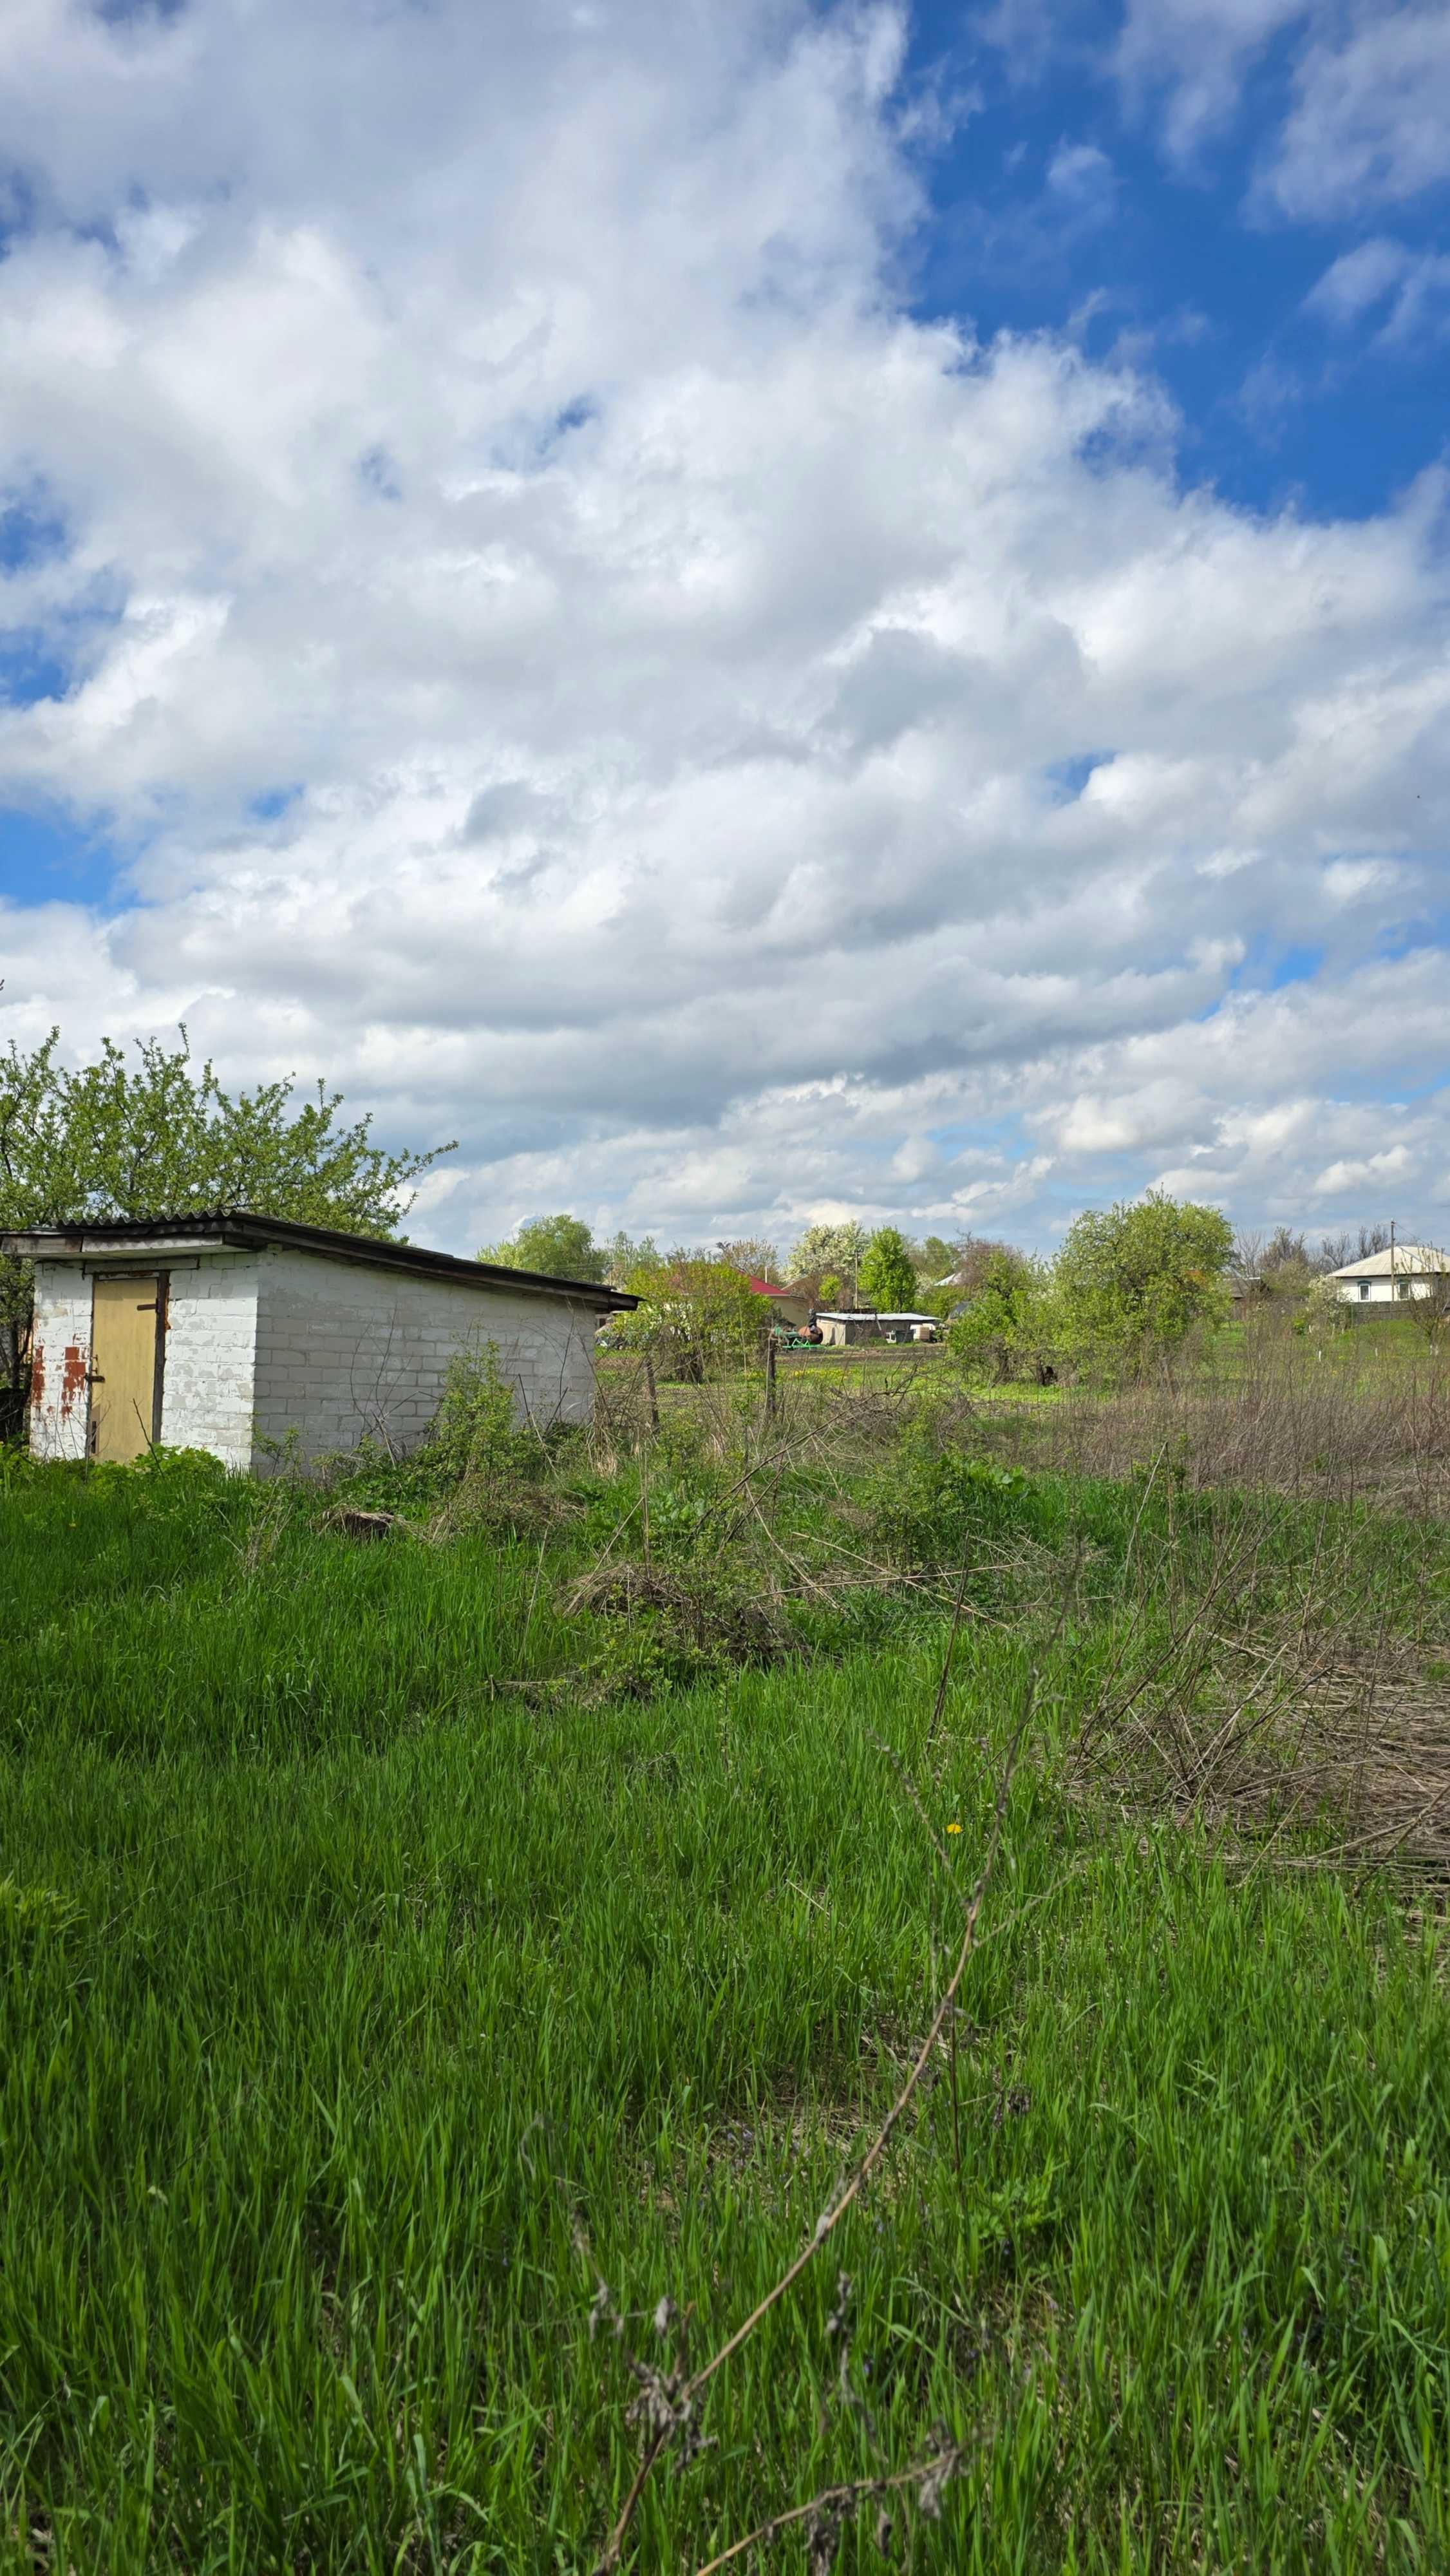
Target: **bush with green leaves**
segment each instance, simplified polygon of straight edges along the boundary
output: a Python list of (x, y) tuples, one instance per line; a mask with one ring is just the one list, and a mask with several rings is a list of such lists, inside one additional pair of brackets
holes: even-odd
[(1042, 1382), (1055, 1371), (1060, 1337), (1049, 1269), (1039, 1261), (1001, 1245), (992, 1249), (963, 1313), (950, 1320), (947, 1339), (950, 1349), (973, 1371), (1001, 1383), (1024, 1377)]
[(649, 1354), (659, 1375), (697, 1384), (739, 1371), (758, 1362), (770, 1320), (769, 1301), (751, 1289), (745, 1276), (730, 1263), (682, 1253), (633, 1275), (628, 1286), (642, 1300), (636, 1311), (621, 1318), (617, 1331), (623, 1347)]
[(1224, 1320), (1229, 1309), (1224, 1274), (1232, 1247), (1232, 1228), (1221, 1210), (1152, 1190), (1140, 1201), (1082, 1213), (1070, 1227), (1053, 1269), (1059, 1330), (1066, 1345), (1089, 1361), (1117, 1373), (1136, 1373), (1156, 1354), (1174, 1350), (1194, 1327)]
[(860, 1264), (859, 1291), (862, 1301), (882, 1312), (909, 1310), (916, 1305), (916, 1274), (907, 1240), (897, 1228), (885, 1225), (872, 1236)]
[(329, 1510), (389, 1511), (405, 1524), (428, 1527), (441, 1537), (469, 1527), (511, 1527), (533, 1520), (547, 1505), (542, 1486), (559, 1434), (545, 1434), (517, 1414), (515, 1393), (502, 1371), (496, 1346), (487, 1342), (455, 1355), (446, 1374), (443, 1394), (425, 1439), (409, 1454), (398, 1459), (369, 1439), (354, 1452), (328, 1461), (327, 1492)]

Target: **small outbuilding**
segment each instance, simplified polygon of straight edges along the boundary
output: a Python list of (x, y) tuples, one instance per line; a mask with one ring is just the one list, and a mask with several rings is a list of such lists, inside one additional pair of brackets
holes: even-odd
[(1395, 1303), (1450, 1295), (1450, 1259), (1436, 1247), (1402, 1244), (1354, 1261), (1329, 1274), (1329, 1282), (1339, 1297), (1362, 1305)]
[(354, 1449), (369, 1435), (400, 1455), (418, 1444), (434, 1415), (453, 1359), (491, 1347), (523, 1417), (541, 1427), (587, 1421), (594, 1405), (594, 1337), (601, 1315), (638, 1302), (613, 1288), (522, 1271), (395, 1242), (227, 1209), (0, 1235), (0, 1249), (36, 1265), (30, 1411), (30, 1450), (43, 1459), (134, 1460), (153, 1444), (207, 1449), (234, 1469), (266, 1472), (284, 1446), (303, 1461)]
[(937, 1317), (918, 1310), (882, 1311), (869, 1310), (839, 1311), (817, 1310), (815, 1319), (828, 1345), (843, 1346), (898, 1340), (936, 1340), (939, 1329)]

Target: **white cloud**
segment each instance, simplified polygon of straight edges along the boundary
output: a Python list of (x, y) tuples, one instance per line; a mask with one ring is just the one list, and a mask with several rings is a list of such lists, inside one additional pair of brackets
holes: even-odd
[(1450, 177), (1450, 15), (1434, 0), (1431, 6), (1372, 10), (1344, 42), (1327, 34), (1310, 44), (1297, 67), (1295, 100), (1274, 158), (1268, 185), (1282, 210), (1299, 219), (1317, 220), (1381, 204), (1406, 202)]
[(1305, 308), (1333, 324), (1346, 326), (1360, 320), (1399, 286), (1412, 257), (1401, 243), (1381, 237), (1366, 241), (1336, 259), (1320, 278), (1305, 299)]
[(1142, 103), (1149, 96), (1161, 98), (1163, 140), (1173, 159), (1188, 160), (1219, 135), (1237, 108), (1245, 72), (1273, 36), (1304, 18), (1307, 0), (1128, 0), (1116, 56), (1117, 69), (1130, 98)]
[(1115, 172), (1109, 156), (1095, 144), (1063, 142), (1056, 148), (1046, 173), (1048, 194), (1074, 220), (1095, 224), (1111, 220), (1116, 190)]
[(1240, 107), (1246, 81), (1275, 39), (1289, 49), (1291, 94), (1266, 147), (1255, 193), (1260, 206), (1297, 220), (1324, 221), (1413, 200), (1450, 177), (1450, 18), (1438, 0), (1410, 7), (1391, 0), (1356, 0), (1346, 11), (1323, 0), (1128, 0), (1115, 64), (1130, 101), (1157, 108), (1165, 148), (1178, 162), (1192, 161), (1217, 142)]
[[(1153, 382), (1040, 336), (980, 348), (909, 317), (894, 280), (920, 204), (893, 88), (903, 31), (891, 9), (823, 19), (792, 0), (682, 13), (630, 0), (599, 25), (550, 9), (486, 21), (459, 0), (423, 15), (223, 0), (109, 28), (53, 0), (19, 0), (0, 71), (0, 141), (24, 160), (37, 218), (0, 267), (0, 486), (44, 480), (70, 550), (0, 583), (0, 619), (39, 621), (76, 673), (66, 696), (0, 715), (0, 801), (67, 800), (130, 847), (136, 904), (107, 919), (71, 906), (0, 914), (0, 1034), (63, 1022), (73, 1044), (183, 1018), (232, 1075), (324, 1068), (403, 1137), (463, 1136), (459, 1169), (429, 1186), (428, 1228), (466, 1247), (547, 1201), (674, 1235), (791, 1227), (821, 1207), (1050, 1233), (1066, 1200), (1183, 1167), (1202, 1188), (1284, 1209), (1327, 1165), (1375, 1152), (1345, 1073), (1420, 1062), (1441, 1017), (1415, 924), (1450, 818), (1450, 702), (1441, 487), (1429, 477), (1395, 514), (1354, 526), (1255, 518), (1180, 482), (1173, 415)], [(1445, 1189), (1444, 1108), (1419, 1108), (1409, 1149), (1425, 1192)], [(1323, 954), (1314, 984), (1259, 992), (1286, 952)], [(1101, 172), (1065, 147), (1061, 186), (1104, 186)]]
[(1412, 251), (1399, 242), (1379, 236), (1338, 257), (1305, 298), (1305, 308), (1339, 329), (1352, 326), (1378, 307), (1388, 307), (1376, 337), (1380, 346), (1417, 342), (1450, 328), (1450, 254)]

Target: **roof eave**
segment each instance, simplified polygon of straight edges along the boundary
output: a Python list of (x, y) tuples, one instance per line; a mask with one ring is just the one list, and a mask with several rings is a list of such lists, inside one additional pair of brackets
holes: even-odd
[(565, 1299), (604, 1313), (637, 1309), (639, 1298), (601, 1283), (578, 1281), (525, 1271), (376, 1238), (357, 1237), (288, 1220), (261, 1218), (239, 1209), (180, 1220), (169, 1227), (163, 1219), (104, 1225), (9, 1230), (0, 1235), (0, 1251), (22, 1259), (88, 1262), (108, 1256), (157, 1259), (227, 1249), (247, 1250), (290, 1249), (375, 1269)]

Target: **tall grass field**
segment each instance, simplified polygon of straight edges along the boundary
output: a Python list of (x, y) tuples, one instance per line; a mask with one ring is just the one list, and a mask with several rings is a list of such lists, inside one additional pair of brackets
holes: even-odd
[[(938, 1403), (826, 1441), (814, 1396), (797, 1437), (777, 1417), (567, 1444), (455, 1509), (428, 1473), (373, 1464), (334, 1492), (232, 1481), (186, 1458), (124, 1471), (0, 1470), (0, 2568), (124, 2572), (593, 2570), (659, 2437), (617, 2552), (638, 2569), (1423, 2570), (1450, 2566), (1450, 1997), (1434, 1815), (1396, 1839), (1376, 1823), (1372, 1673), (1433, 1734), (1450, 1623), (1450, 1545), (1438, 1518), (1346, 1500), (1205, 1490), (1157, 1452), (1113, 1477), (1010, 1466)], [(994, 1860), (957, 1999), (865, 2187), (675, 2426), (668, 2407), (787, 2272), (903, 2090), (954, 1962), (1000, 1808)]]

